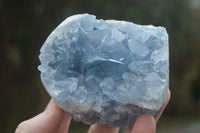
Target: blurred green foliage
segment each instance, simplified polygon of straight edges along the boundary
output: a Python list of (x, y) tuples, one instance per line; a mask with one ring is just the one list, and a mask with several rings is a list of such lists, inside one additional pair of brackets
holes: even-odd
[(86, 13), (95, 14), (99, 18), (125, 20), (134, 22), (140, 24), (149, 24), (165, 26), (169, 34), (170, 46), (170, 88), (172, 92), (172, 99), (164, 115), (165, 117), (172, 116), (182, 116), (199, 114), (200, 110), (200, 25), (200, 0), (84, 0), (11, 0), (0, 0), (0, 90), (1, 88), (0, 96), (1, 100), (0, 101), (1, 108), (0, 113), (0, 132), (4, 133), (9, 132), (13, 132), (18, 123), (35, 115), (43, 110), (49, 99), (50, 99), (41, 83), (37, 67), (39, 63), (38, 57), (40, 48), (43, 43), (52, 30), (62, 21), (67, 17), (75, 14)]

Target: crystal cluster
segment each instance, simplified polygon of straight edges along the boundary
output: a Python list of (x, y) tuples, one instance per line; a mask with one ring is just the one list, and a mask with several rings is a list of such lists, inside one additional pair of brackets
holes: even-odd
[(82, 121), (89, 124), (97, 123), (106, 124), (115, 127), (123, 127), (132, 126), (138, 116), (144, 113), (155, 114), (164, 103), (167, 94), (169, 78), (168, 35), (165, 28), (161, 27), (155, 27), (151, 25), (138, 25), (130, 22), (122, 21), (96, 19), (95, 15), (83, 14), (72, 16), (63, 21), (50, 35), (45, 42), (41, 49), (41, 53), (39, 57), (41, 62), (39, 69), (41, 72), (41, 79), (46, 89), (50, 95), (58, 105), (77, 121)]

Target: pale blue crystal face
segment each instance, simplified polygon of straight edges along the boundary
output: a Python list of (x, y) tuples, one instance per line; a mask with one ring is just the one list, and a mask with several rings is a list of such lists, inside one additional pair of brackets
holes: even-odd
[(72, 16), (63, 21), (50, 35), (45, 42), (41, 49), (41, 53), (39, 57), (41, 62), (39, 69), (41, 72), (41, 79), (47, 91), (57, 104), (76, 120), (90, 124), (97, 123), (106, 124), (115, 127), (123, 127), (132, 126), (138, 116), (144, 113), (155, 114), (164, 103), (168, 88), (169, 74), (168, 35), (165, 28), (161, 27), (155, 27), (151, 25), (139, 25), (129, 22), (123, 21), (95, 19), (97, 18), (95, 16), (86, 14)]

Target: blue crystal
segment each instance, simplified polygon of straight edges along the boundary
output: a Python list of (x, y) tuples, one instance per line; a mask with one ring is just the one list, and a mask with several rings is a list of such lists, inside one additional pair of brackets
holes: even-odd
[(58, 105), (76, 120), (90, 124), (97, 123), (106, 124), (115, 127), (123, 127), (132, 126), (139, 115), (144, 113), (155, 114), (164, 103), (167, 94), (169, 78), (168, 35), (165, 28), (161, 27), (155, 27), (151, 25), (138, 25), (130, 22), (113, 20), (108, 20), (96, 19), (95, 15), (83, 14), (72, 16), (63, 21), (50, 35), (45, 42), (41, 49), (39, 59), (40, 57), (41, 64), (38, 69), (41, 71), (41, 79), (46, 89), (50, 95)]

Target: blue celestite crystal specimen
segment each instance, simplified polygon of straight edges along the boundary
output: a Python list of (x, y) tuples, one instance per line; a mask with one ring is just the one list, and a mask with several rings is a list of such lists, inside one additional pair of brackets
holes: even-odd
[(123, 21), (95, 19), (97, 18), (95, 16), (86, 14), (72, 16), (63, 21), (50, 35), (45, 42), (41, 49), (41, 53), (39, 57), (41, 62), (39, 69), (41, 72), (41, 79), (47, 91), (57, 104), (76, 120), (90, 124), (97, 123), (106, 124), (115, 127), (123, 127), (132, 126), (138, 116), (144, 113), (155, 114), (164, 103), (168, 89), (169, 75), (168, 35), (165, 28), (161, 27), (155, 27), (151, 25), (139, 25), (129, 22)]

